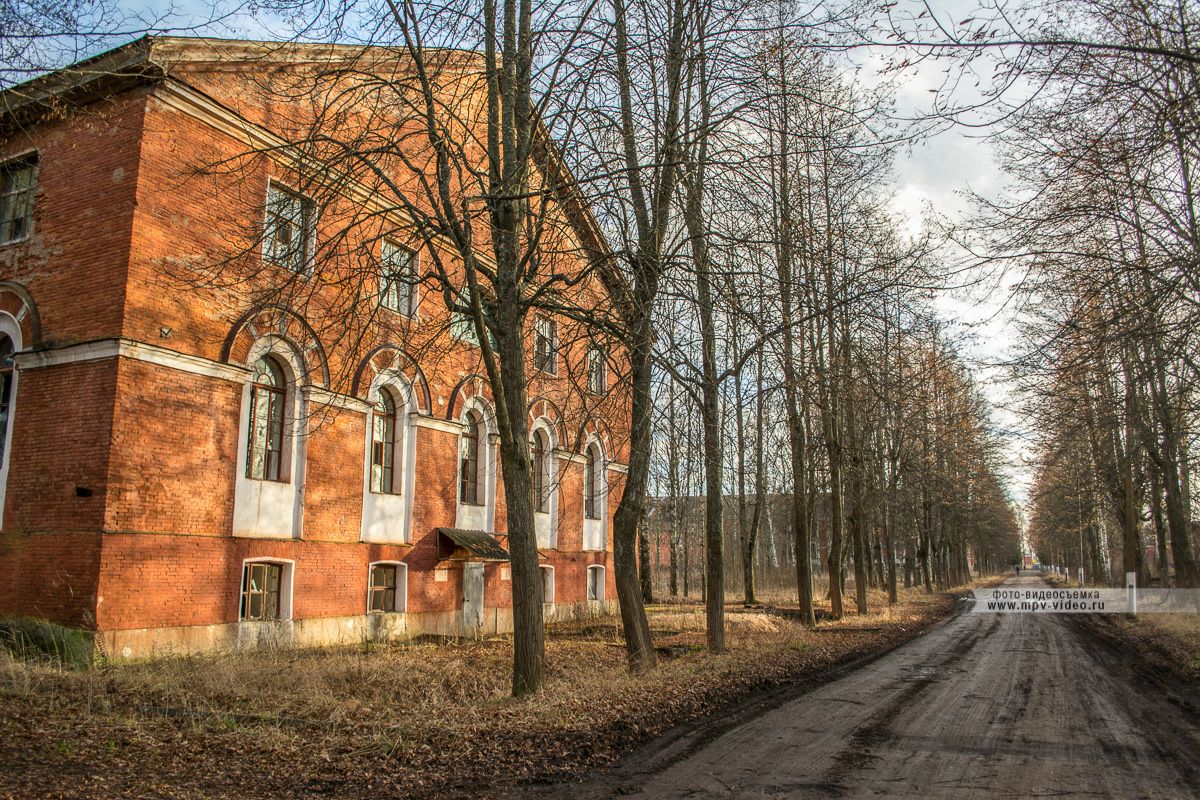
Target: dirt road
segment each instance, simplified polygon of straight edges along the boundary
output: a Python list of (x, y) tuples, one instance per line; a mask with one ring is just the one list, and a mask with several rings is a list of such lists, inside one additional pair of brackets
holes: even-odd
[[(657, 798), (777, 798), (876, 797), (899, 798), (1200, 798), (1200, 724), (1194, 698), (1185, 698), (1185, 688), (1151, 679), (1138, 670), (1135, 657), (1114, 651), (1078, 620), (1066, 615), (963, 613), (883, 658), (718, 735), (683, 736), (646, 748), (609, 774), (564, 792), (571, 797), (630, 795)], [(1044, 586), (1039, 579), (1012, 578), (1007, 586)]]

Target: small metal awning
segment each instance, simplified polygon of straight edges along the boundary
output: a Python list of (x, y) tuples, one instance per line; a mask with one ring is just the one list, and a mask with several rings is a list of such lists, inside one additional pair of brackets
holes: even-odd
[(476, 561), (510, 561), (510, 556), (493, 535), (481, 530), (477, 530), (441, 527), (436, 529), (437, 539), (437, 560)]

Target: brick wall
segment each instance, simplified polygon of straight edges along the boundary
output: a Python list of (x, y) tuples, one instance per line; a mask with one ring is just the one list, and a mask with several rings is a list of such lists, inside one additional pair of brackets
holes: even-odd
[[(417, 428), (411, 546), (360, 543), (366, 416), (359, 410), (314, 405), (307, 427), (302, 541), (231, 537), (234, 486), (245, 460), (237, 445), (243, 387), (235, 382), (123, 357), (21, 370), (0, 557), (0, 613), (23, 611), (84, 625), (90, 612), (108, 630), (236, 622), (242, 559), (272, 557), (295, 561), (294, 617), (358, 615), (364, 611), (368, 563), (400, 559), (409, 565), (408, 609), (417, 613), (460, 608), (461, 569), (437, 562), (434, 529), (455, 524), (458, 437), (450, 431)], [(0, 141), (0, 154), (39, 148), (35, 233), (29, 242), (0, 248), (0, 276), (28, 286), (41, 313), (46, 347), (118, 336), (217, 362), (236, 322), (280, 271), (263, 268), (253, 241), (269, 177), (288, 178), (287, 172), (225, 133), (171, 105), (157, 88), (135, 88), (76, 114)], [(427, 380), (433, 416), (455, 418), (462, 405), (454, 390), (469, 375), (481, 373), (478, 350), (449, 339), (439, 297), (427, 295), (415, 323), (390, 313), (342, 323), (315, 317), (335, 303), (318, 291), (307, 308), (316, 342), (297, 342), (313, 365), (323, 353), (331, 390), (348, 396), (365, 357), (384, 341), (413, 353)], [(618, 386), (606, 399), (586, 398), (567, 373), (582, 374), (587, 342), (569, 336), (564, 325), (563, 376), (532, 375), (529, 397), (546, 399), (557, 409), (560, 445), (577, 448), (588, 416), (623, 420), (629, 398)], [(582, 553), (582, 463), (559, 461), (558, 552), (548, 555), (556, 570), (556, 601), (565, 604), (585, 600), (587, 565), (611, 563), (609, 553)], [(204, 86), (218, 101), (265, 122), (279, 115), (232, 74), (205, 77)], [(487, 606), (510, 607), (508, 566), (491, 564), (485, 572)], [(610, 459), (626, 460), (620, 427), (612, 430)], [(497, 483), (495, 528), (506, 531), (503, 488)], [(334, 225), (341, 211), (322, 208), (322, 225)], [(619, 481), (614, 481), (609, 516), (619, 500)], [(212, 170), (222, 160), (238, 169)]]

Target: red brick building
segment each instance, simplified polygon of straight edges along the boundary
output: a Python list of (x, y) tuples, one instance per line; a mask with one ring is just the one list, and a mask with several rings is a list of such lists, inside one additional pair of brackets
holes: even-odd
[[(101, 632), (104, 646), (116, 657), (239, 646), (274, 637), (302, 644), (360, 641), (368, 637), (503, 631), (511, 627), (510, 572), (504, 557), (505, 504), (498, 466), (495, 422), (476, 347), (455, 333), (439, 293), (378, 281), (379, 312), (362, 322), (363, 335), (335, 339), (291, 306), (250, 304), (237, 286), (185, 280), (196, 269), (240, 248), (254, 254), (258, 271), (284, 271), (327, 236), (326, 213), (294, 187), (284, 149), (271, 153), (277, 111), (255, 82), (264, 71), (299, 66), (315, 52), (305, 47), (277, 48), (253, 43), (146, 38), (0, 96), (0, 437), (0, 614), (37, 616)], [(539, 464), (538, 534), (550, 618), (602, 612), (614, 597), (609, 532), (627, 457), (619, 421), (628, 417), (619, 352), (581, 339), (559, 342), (555, 319), (531, 320), (529, 352), (552, 351), (531, 369), (529, 420)], [(259, 154), (236, 176), (194, 168), (244, 154), (252, 143)], [(567, 228), (583, 240), (595, 225), (576, 207)], [(262, 247), (247, 248), (237, 223), (257, 223)], [(347, 204), (370, 203), (370, 192), (347, 186)], [(400, 232), (412, 222), (387, 213), (383, 223)], [(398, 247), (381, 238), (379, 259), (388, 262)], [(587, 374), (584, 386), (564, 374)]]

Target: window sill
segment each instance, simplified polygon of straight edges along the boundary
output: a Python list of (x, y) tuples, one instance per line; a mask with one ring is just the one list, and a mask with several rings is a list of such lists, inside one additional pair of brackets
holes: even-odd
[(415, 322), (417, 319), (417, 315), (415, 311), (409, 313), (402, 310), (385, 305), (381, 303), (379, 307), (393, 315), (398, 317), (407, 322)]

